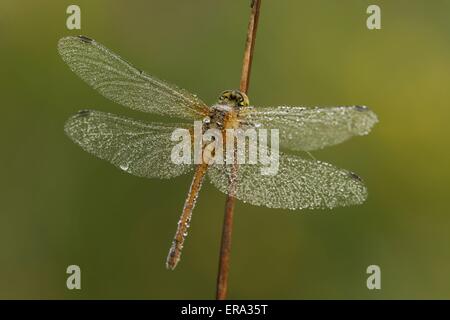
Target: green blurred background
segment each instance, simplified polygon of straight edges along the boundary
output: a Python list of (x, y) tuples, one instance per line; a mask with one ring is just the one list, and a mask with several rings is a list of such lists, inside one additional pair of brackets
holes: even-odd
[[(75, 1), (82, 9), (82, 30), (66, 30), (66, 11), (69, 1), (27, 1), (1, 0), (0, 5), (1, 108), (0, 207), (0, 298), (81, 298), (198, 299), (214, 297), (225, 196), (206, 182), (200, 195), (181, 262), (174, 273), (165, 269), (165, 260), (191, 179), (186, 176), (167, 181), (141, 179), (127, 174), (83, 151), (63, 134), (64, 121), (79, 109), (92, 108), (152, 121), (160, 118), (126, 109), (103, 98), (70, 71), (57, 54), (56, 43), (62, 36), (80, 34), (94, 38), (142, 69), (196, 93), (208, 103), (214, 102), (221, 90), (238, 87), (250, 1), (86, 1)], [(450, 298), (449, 122), (450, 116), (450, 1), (401, 0), (391, 1), (336, 0), (280, 1), (263, 0), (249, 96), (255, 106), (289, 105), (324, 106), (356, 104), (368, 105), (378, 114), (380, 122), (369, 135), (313, 154), (316, 158), (356, 172), (364, 178), (369, 189), (369, 200), (361, 206), (339, 209), (296, 212), (264, 208), (238, 203), (236, 208), (229, 290), (229, 297), (234, 299), (385, 298)], [(366, 28), (366, 7), (374, 2), (382, 8), (382, 30), (372, 32)], [(370, 292), (366, 287), (366, 267), (372, 264), (380, 265), (382, 273), (382, 290)], [(80, 265), (82, 272), (82, 291), (66, 289), (66, 267), (71, 264)]]

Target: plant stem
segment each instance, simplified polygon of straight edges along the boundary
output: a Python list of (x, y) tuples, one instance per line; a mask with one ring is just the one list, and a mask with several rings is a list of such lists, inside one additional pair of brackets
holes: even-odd
[(259, 19), (259, 15), (261, 3), (261, 0), (252, 0), (252, 8), (248, 27), (246, 43), (244, 54), (240, 85), (240, 91), (247, 94), (249, 86), (251, 70), (254, 49), (257, 29)]
[[(234, 196), (237, 185), (236, 179), (237, 169), (237, 165), (235, 162), (232, 167), (228, 194), (226, 200), (220, 252), (219, 269), (217, 280), (217, 285), (216, 300), (225, 300), (227, 296), (230, 257), (234, 210), (236, 200)], [(240, 83), (240, 91), (247, 94), (249, 86), (250, 77), (257, 27), (258, 23), (261, 0), (252, 0), (251, 7), (251, 13), (248, 27), (246, 43), (244, 54), (241, 78)], [(234, 158), (236, 161), (236, 156)]]

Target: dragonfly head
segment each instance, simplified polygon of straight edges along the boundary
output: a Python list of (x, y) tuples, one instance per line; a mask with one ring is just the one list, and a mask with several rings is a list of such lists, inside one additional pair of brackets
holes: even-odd
[(230, 105), (231, 106), (240, 108), (241, 107), (245, 107), (249, 106), (249, 100), (248, 96), (244, 93), (237, 90), (226, 90), (220, 95), (219, 99), (219, 103), (222, 104)]

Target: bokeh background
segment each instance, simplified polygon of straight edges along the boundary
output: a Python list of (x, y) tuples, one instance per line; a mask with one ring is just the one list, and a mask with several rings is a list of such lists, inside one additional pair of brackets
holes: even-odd
[[(214, 102), (221, 90), (238, 87), (250, 1), (123, 1), (75, 1), (82, 9), (82, 30), (66, 30), (66, 8), (72, 1), (27, 1), (1, 0), (0, 5), (0, 102), (0, 298), (116, 299), (214, 299), (223, 211), (225, 196), (206, 182), (199, 198), (181, 262), (174, 273), (165, 269), (165, 260), (191, 178), (185, 176), (168, 181), (148, 180), (131, 176), (81, 150), (64, 135), (63, 126), (66, 119), (81, 108), (92, 108), (151, 121), (160, 118), (126, 109), (103, 98), (71, 72), (57, 54), (56, 45), (59, 38), (68, 35), (84, 34), (99, 41), (140, 68), (198, 94), (208, 103)], [(320, 106), (366, 104), (378, 114), (380, 121), (371, 134), (313, 154), (317, 158), (354, 171), (364, 178), (369, 189), (369, 198), (364, 205), (333, 210), (299, 211), (276, 210), (238, 203), (236, 208), (229, 290), (229, 297), (235, 299), (351, 299), (450, 298), (449, 122), (450, 116), (450, 1), (401, 0), (391, 1), (337, 0), (264, 1), (262, 7), (249, 96), (255, 106), (291, 105)], [(372, 32), (366, 28), (366, 8), (375, 2), (382, 8), (382, 30)], [(382, 273), (382, 290), (370, 292), (366, 287), (366, 267), (372, 264), (380, 265)], [(66, 287), (66, 267), (72, 264), (80, 265), (82, 272), (82, 290), (69, 291)]]

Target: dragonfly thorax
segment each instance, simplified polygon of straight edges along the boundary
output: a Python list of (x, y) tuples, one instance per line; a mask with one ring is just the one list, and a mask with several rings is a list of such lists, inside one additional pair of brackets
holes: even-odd
[(203, 121), (205, 128), (206, 129), (212, 128), (216, 128), (221, 130), (227, 128), (234, 127), (230, 124), (230, 120), (235, 119), (237, 115), (236, 109), (232, 106), (224, 104), (217, 104), (212, 106), (209, 116), (205, 117)]

